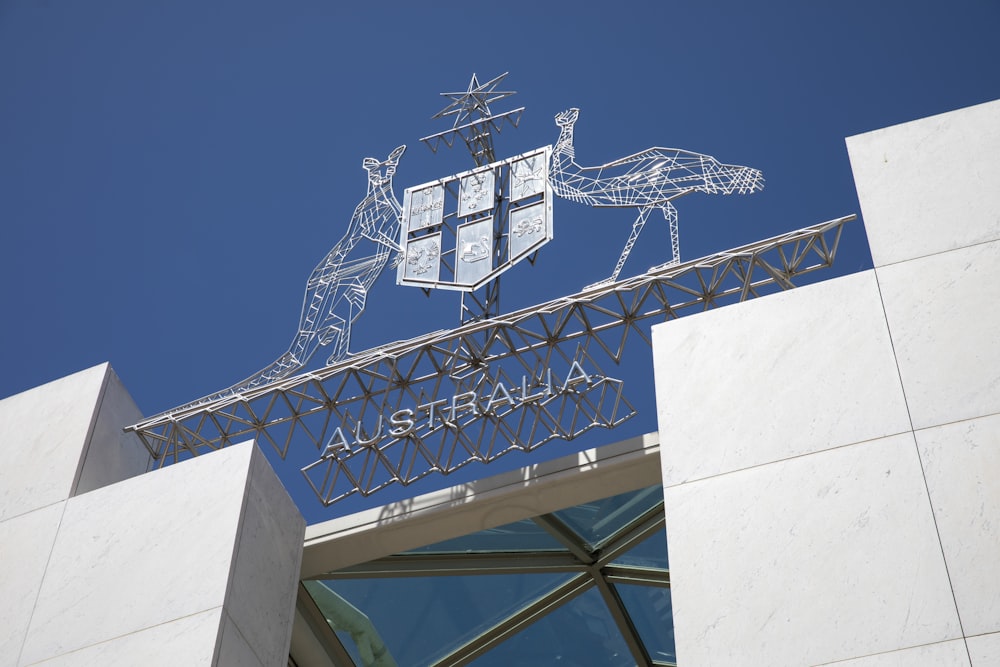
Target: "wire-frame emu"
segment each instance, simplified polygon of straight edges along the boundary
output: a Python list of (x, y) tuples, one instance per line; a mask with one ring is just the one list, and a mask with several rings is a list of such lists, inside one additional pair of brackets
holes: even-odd
[(555, 115), (555, 121), (561, 130), (551, 157), (550, 181), (555, 194), (570, 200), (598, 207), (637, 208), (639, 213), (625, 246), (611, 276), (595, 285), (612, 282), (616, 280), (652, 209), (660, 209), (669, 225), (672, 257), (668, 264), (680, 262), (678, 215), (672, 201), (693, 191), (714, 194), (746, 194), (763, 190), (764, 178), (759, 170), (743, 166), (723, 164), (711, 156), (678, 149), (655, 147), (597, 166), (583, 167), (576, 163), (573, 142), (573, 131), (580, 109), (572, 108)]

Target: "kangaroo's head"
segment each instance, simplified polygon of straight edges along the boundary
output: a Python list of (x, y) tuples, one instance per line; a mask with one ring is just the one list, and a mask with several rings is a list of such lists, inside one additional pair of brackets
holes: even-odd
[(406, 145), (401, 145), (392, 151), (384, 161), (380, 161), (376, 158), (368, 157), (364, 158), (363, 163), (364, 169), (368, 171), (369, 177), (369, 184), (372, 186), (380, 186), (391, 182), (399, 159), (406, 149)]
[(579, 113), (579, 108), (571, 108), (556, 114), (555, 119), (557, 126), (562, 127), (572, 127), (577, 120)]

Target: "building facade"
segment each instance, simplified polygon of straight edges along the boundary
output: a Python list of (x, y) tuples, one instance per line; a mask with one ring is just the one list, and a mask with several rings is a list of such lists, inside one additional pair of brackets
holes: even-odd
[(548, 665), (960, 665), (984, 667), (1000, 664), (1000, 336), (1000, 101), (848, 138), (848, 146), (874, 263), (871, 270), (657, 325), (653, 337), (659, 432), (309, 527), (252, 441), (153, 471), (139, 439), (120, 430), (142, 417), (109, 366), (102, 365), (0, 401), (0, 612), (0, 665)]

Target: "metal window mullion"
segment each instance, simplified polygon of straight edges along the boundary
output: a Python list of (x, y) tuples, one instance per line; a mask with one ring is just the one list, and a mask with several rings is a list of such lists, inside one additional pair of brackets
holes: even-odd
[(518, 612), (508, 617), (434, 663), (430, 667), (460, 667), (469, 663), (557, 608), (569, 602), (593, 586), (595, 582), (589, 573), (582, 573), (572, 579)]
[(635, 661), (637, 665), (644, 667), (652, 667), (651, 659), (620, 597), (615, 589), (604, 577), (599, 567), (595, 564), (592, 568), (592, 576), (609, 612)]
[(589, 546), (580, 535), (579, 535), (556, 515), (551, 513), (533, 517), (532, 521), (539, 525), (570, 551), (569, 552), (582, 564), (589, 565), (595, 562), (597, 557), (589, 548)]
[(611, 583), (620, 583), (636, 585), (670, 588), (670, 577), (669, 570), (655, 568), (615, 565), (603, 567), (602, 571), (605, 579)]
[(296, 601), (296, 606), (321, 645), (326, 650), (327, 654), (337, 667), (355, 667), (355, 663), (316, 603), (303, 584), (299, 582)]
[(610, 563), (646, 539), (662, 530), (665, 525), (665, 520), (663, 503), (661, 501), (617, 533), (603, 546), (599, 561), (602, 566)]
[(582, 571), (585, 567), (569, 554), (558, 552), (535, 551), (531, 552), (515, 552), (478, 554), (448, 554), (391, 556), (349, 567), (313, 578), (318, 579), (344, 579), (431, 576), (475, 575), (488, 574), (518, 574), (576, 572)]

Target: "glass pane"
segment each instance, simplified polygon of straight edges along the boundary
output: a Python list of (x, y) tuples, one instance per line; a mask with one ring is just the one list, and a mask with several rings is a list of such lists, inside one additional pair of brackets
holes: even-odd
[(632, 549), (613, 561), (613, 564), (669, 569), (667, 542), (665, 533), (661, 531), (653, 535)]
[(572, 528), (595, 550), (629, 523), (651, 508), (663, 502), (662, 489), (658, 484), (647, 488), (576, 506), (555, 512), (560, 519)]
[(464, 553), (497, 552), (552, 550), (566, 551), (552, 536), (530, 519), (517, 522), (414, 549), (406, 553)]
[(614, 584), (616, 589), (644, 645), (652, 660), (663, 662), (676, 663), (676, 658), (670, 589), (662, 587), (621, 584)]
[[(346, 640), (345, 645), (358, 644), (348, 649), (357, 661), (359, 652), (377, 656), (379, 641), (384, 643), (395, 662), (401, 666), (417, 666), (429, 664), (570, 579), (572, 574), (450, 576), (329, 580), (321, 582), (306, 582), (306, 586), (333, 628), (348, 630), (357, 641)], [(336, 596), (323, 595), (323, 586), (335, 592)], [(380, 664), (361, 660), (358, 665)], [(336, 597), (346, 601), (349, 606), (338, 603)]]
[(471, 663), (476, 667), (547, 667), (562, 665), (569, 667), (597, 666), (604, 667), (632, 667), (636, 664), (628, 649), (598, 591), (593, 588), (546, 615), (522, 631)]

